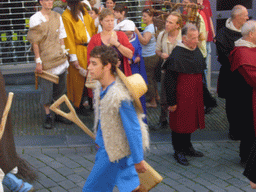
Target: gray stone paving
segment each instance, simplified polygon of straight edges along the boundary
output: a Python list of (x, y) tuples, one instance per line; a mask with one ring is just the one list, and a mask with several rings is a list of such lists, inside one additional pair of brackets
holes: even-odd
[[(187, 167), (177, 164), (173, 157), (173, 149), (170, 143), (155, 143), (151, 145), (150, 153), (147, 154), (146, 161), (160, 173), (164, 177), (163, 182), (150, 191), (154, 192), (173, 192), (171, 191), (190, 192), (194, 191), (203, 192), (207, 192), (211, 191), (215, 192), (230, 191), (234, 192), (247, 191), (253, 191), (249, 185), (249, 181), (242, 175), (243, 169), (239, 164), (239, 159), (238, 152), (239, 142), (233, 141), (199, 141), (193, 143), (195, 147), (206, 155), (202, 158), (188, 157), (190, 165)], [(82, 191), (82, 188), (94, 164), (94, 160), (96, 151), (93, 145), (85, 146), (61, 147), (21, 147), (17, 146), (17, 150), (21, 157), (27, 160), (32, 166), (38, 170), (39, 179), (33, 184), (37, 192), (46, 192), (44, 191), (59, 192), (66, 191), (71, 192)], [(117, 192), (118, 188), (113, 191)]]

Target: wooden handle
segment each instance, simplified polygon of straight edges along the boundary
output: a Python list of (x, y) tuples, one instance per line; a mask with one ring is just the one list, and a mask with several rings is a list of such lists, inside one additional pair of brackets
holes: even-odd
[(36, 72), (35, 73), (35, 88), (37, 91), (38, 87), (38, 76)]
[(56, 84), (60, 83), (59, 82), (59, 77), (56, 75), (54, 75), (45, 71), (41, 72), (43, 73), (36, 73), (36, 75), (47, 80), (52, 82)]
[[(50, 109), (56, 113), (56, 114), (60, 115), (69, 120), (73, 122), (79, 126), (83, 131), (93, 139), (95, 140), (95, 136), (87, 126), (80, 120), (75, 111), (69, 100), (66, 95), (64, 95), (61, 97), (50, 106)], [(70, 110), (70, 112), (68, 113), (62, 111), (58, 108), (64, 101)]]
[(2, 137), (4, 132), (7, 119), (9, 111), (10, 111), (11, 106), (14, 93), (12, 92), (11, 91), (8, 95), (7, 103), (6, 104), (5, 108), (3, 112), (2, 118), (0, 126), (0, 141)]

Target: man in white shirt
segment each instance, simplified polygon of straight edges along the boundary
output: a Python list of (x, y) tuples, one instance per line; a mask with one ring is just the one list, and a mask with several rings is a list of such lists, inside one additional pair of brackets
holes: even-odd
[[(40, 80), (41, 92), (41, 97), (40, 102), (43, 106), (45, 111), (46, 117), (43, 126), (45, 129), (49, 129), (53, 128), (53, 120), (51, 116), (49, 107), (53, 100), (57, 100), (61, 95), (65, 93), (66, 83), (66, 71), (69, 65), (66, 57), (67, 51), (65, 50), (64, 39), (67, 36), (65, 30), (63, 22), (61, 17), (58, 13), (51, 11), (53, 4), (53, 0), (38, 0), (42, 7), (41, 11), (37, 12), (31, 16), (30, 21), (30, 29), (28, 33), (28, 39), (32, 45), (35, 56), (35, 60), (36, 64), (35, 72), (40, 73), (44, 70), (52, 74), (59, 76), (59, 84), (55, 84), (47, 80), (43, 79)], [(59, 121), (65, 123), (70, 123), (60, 116), (56, 115), (55, 117), (55, 121)]]

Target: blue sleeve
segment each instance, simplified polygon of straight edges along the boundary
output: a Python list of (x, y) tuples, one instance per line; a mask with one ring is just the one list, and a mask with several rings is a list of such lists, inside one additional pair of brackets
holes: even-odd
[(133, 159), (134, 164), (141, 162), (144, 159), (143, 154), (142, 135), (138, 118), (137, 119), (137, 114), (134, 107), (132, 103), (128, 101), (122, 101), (121, 106), (119, 111), (120, 113), (123, 124), (124, 129), (128, 140), (131, 152), (131, 156)]

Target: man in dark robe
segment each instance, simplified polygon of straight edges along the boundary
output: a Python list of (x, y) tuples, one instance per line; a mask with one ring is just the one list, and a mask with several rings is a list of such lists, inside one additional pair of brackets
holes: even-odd
[(235, 109), (236, 101), (232, 99), (233, 95), (230, 92), (230, 86), (232, 83), (231, 78), (232, 74), (230, 70), (230, 65), (228, 57), (231, 51), (233, 50), (235, 41), (242, 37), (241, 32), (241, 28), (248, 19), (248, 11), (244, 6), (240, 5), (236, 5), (232, 10), (231, 14), (231, 18), (227, 19), (225, 26), (218, 31), (216, 37), (216, 45), (218, 57), (218, 61), (220, 62), (221, 66), (219, 74), (218, 83), (218, 96), (226, 99), (226, 112), (229, 124), (229, 134), (230, 138), (235, 140), (238, 139), (239, 134), (236, 131), (242, 127), (238, 127), (235, 121), (233, 116), (235, 115), (236, 111)]
[(256, 62), (255, 58), (256, 52), (256, 21), (251, 20), (245, 23), (241, 30), (243, 37), (235, 42), (235, 46), (234, 50), (230, 54), (229, 59), (231, 64), (232, 78), (232, 84), (230, 84), (230, 92), (233, 96), (233, 100), (237, 102), (235, 105), (236, 109), (235, 113), (233, 117), (237, 125), (241, 129), (237, 129), (237, 132), (241, 141), (240, 146), (240, 150), (241, 164), (245, 165), (249, 156), (251, 148), (255, 139), (256, 121)]
[(172, 142), (175, 152), (174, 156), (178, 163), (185, 165), (189, 165), (185, 155), (197, 157), (202, 157), (203, 153), (195, 150), (192, 145), (191, 140), (191, 133), (192, 133), (199, 128), (203, 129), (205, 127), (204, 116), (203, 86), (202, 75), (206, 66), (205, 60), (201, 52), (197, 46), (199, 33), (195, 25), (191, 24), (186, 24), (182, 31), (182, 43), (178, 43), (165, 63), (164, 67), (166, 71), (165, 87), (168, 106), (170, 127), (172, 130)]

